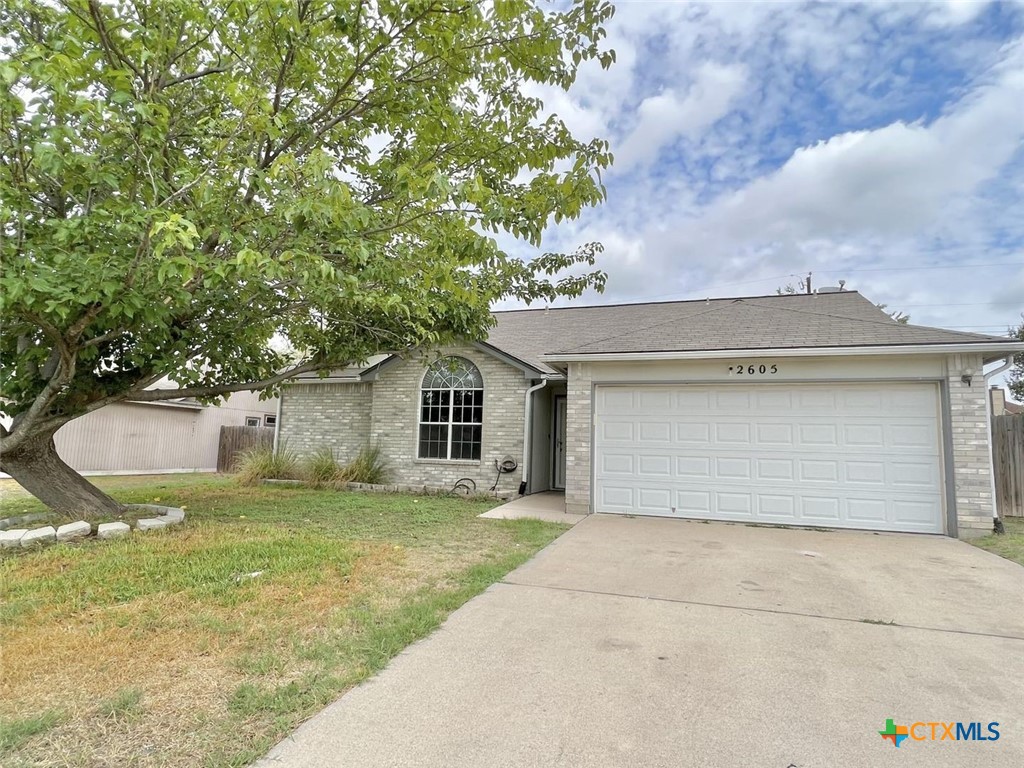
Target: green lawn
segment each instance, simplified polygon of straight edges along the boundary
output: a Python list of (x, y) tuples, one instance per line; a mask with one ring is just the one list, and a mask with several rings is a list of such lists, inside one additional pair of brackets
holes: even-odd
[(975, 539), (971, 543), (1003, 557), (1024, 565), (1024, 518), (1016, 517), (1004, 517), (1005, 535), (989, 535), (983, 538)]
[[(257, 757), (305, 718), (383, 666), (405, 646), (435, 629), (451, 611), (496, 581), (562, 532), (561, 526), (531, 521), (477, 520), (494, 502), (453, 498), (366, 494), (285, 487), (242, 488), (229, 479), (210, 476), (164, 476), (143, 478), (100, 478), (97, 483), (125, 502), (155, 502), (186, 507), (187, 521), (183, 527), (109, 542), (90, 541), (30, 552), (0, 554), (0, 643), (5, 661), (0, 681), (0, 764), (7, 766), (177, 765), (241, 767)], [(41, 511), (43, 507), (8, 484), (1, 488), (0, 517)]]

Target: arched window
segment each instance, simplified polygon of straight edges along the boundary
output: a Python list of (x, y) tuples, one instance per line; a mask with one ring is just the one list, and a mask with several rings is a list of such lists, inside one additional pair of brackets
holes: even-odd
[(422, 381), (418, 457), (451, 460), (480, 460), (481, 440), (483, 409), (483, 381), (478, 369), (471, 361), (456, 357), (446, 357), (434, 363), (427, 371)]

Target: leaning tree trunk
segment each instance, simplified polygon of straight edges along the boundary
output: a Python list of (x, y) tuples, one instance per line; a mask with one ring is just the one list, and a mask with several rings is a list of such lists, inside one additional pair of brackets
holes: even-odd
[(15, 451), (4, 450), (0, 455), (0, 469), (10, 475), (26, 490), (53, 510), (65, 515), (81, 519), (87, 519), (120, 514), (123, 510), (122, 506), (87, 481), (58, 456), (53, 439), (55, 429), (32, 437), (19, 445)]

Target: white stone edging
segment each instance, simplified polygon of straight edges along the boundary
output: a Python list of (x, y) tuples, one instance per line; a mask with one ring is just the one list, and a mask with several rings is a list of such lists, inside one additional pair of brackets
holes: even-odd
[[(33, 529), (0, 527), (0, 548), (34, 548), (56, 543), (63, 543), (82, 540), (93, 535), (93, 526), (89, 523), (81, 520), (55, 527), (49, 525)], [(150, 504), (125, 505), (130, 508), (144, 508), (160, 513), (154, 517), (138, 519), (135, 529), (139, 533), (166, 528), (183, 523), (185, 519), (185, 510), (180, 508)], [(133, 530), (127, 523), (121, 522), (100, 523), (95, 530), (95, 537), (101, 540), (121, 538), (130, 534)], [(0, 524), (15, 525), (26, 520), (30, 516), (22, 516), (0, 521)]]

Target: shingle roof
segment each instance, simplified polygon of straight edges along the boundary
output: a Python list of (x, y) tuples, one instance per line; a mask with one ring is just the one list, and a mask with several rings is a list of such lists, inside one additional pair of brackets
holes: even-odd
[(1012, 340), (1000, 337), (897, 323), (856, 290), (808, 295), (804, 294), (568, 308), (505, 311), (495, 313), (497, 324), (486, 341), (506, 353), (547, 373), (555, 370), (542, 360), (543, 355), (722, 350), (960, 343), (988, 343)]

